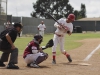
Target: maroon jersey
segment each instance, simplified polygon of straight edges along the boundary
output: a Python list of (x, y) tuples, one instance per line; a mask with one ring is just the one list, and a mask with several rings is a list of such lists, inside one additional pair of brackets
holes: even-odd
[(25, 58), (27, 54), (33, 54), (32, 51), (33, 50), (37, 50), (35, 49), (39, 50), (39, 44), (35, 43), (34, 40), (30, 42), (29, 43), (27, 46), (24, 51), (23, 58)]

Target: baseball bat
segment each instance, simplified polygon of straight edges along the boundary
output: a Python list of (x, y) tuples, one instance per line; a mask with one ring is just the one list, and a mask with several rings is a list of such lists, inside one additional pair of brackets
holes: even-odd
[(40, 8), (46, 12), (43, 13), (49, 15), (52, 19), (60, 25), (60, 24), (50, 13), (45, 10), (46, 9)]
[[(60, 25), (61, 25), (51, 14), (47, 13), (52, 19)], [(70, 33), (70, 31), (67, 31), (67, 33)], [(67, 28), (62, 27), (65, 29)]]
[[(45, 11), (45, 14), (49, 15), (52, 19), (60, 25), (61, 25), (50, 13), (45, 10), (46, 9), (40, 8)], [(70, 33), (70, 31), (67, 31), (67, 33)], [(67, 28), (62, 27), (65, 29)]]
[(43, 13), (47, 15), (48, 15), (56, 22), (60, 25), (61, 25), (50, 13), (44, 9), (43, 8), (39, 8), (46, 12)]
[(47, 13), (52, 19), (60, 25), (60, 24), (51, 14)]

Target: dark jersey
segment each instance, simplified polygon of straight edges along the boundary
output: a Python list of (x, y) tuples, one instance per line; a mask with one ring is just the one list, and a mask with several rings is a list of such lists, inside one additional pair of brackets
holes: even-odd
[(34, 40), (30, 42), (29, 43), (27, 46), (24, 51), (23, 58), (25, 58), (27, 54), (33, 54), (32, 51), (33, 50), (37, 50), (35, 49), (39, 50), (39, 44), (35, 43)]
[(9, 28), (8, 28), (0, 33), (0, 37), (3, 41), (8, 42), (6, 38), (6, 34), (8, 33), (11, 38), (12, 42), (14, 43), (17, 37), (17, 33), (18, 33), (16, 29), (13, 27)]

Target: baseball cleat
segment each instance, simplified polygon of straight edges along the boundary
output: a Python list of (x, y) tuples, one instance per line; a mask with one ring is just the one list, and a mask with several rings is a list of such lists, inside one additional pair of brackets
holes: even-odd
[(33, 65), (33, 63), (29, 65), (31, 66), (29, 67), (38, 68), (39, 68), (39, 65), (38, 65), (34, 63)]
[(70, 56), (71, 55), (67, 55), (67, 58), (69, 62), (72, 62), (72, 60)]
[(53, 59), (52, 64), (56, 64), (56, 60), (54, 60)]

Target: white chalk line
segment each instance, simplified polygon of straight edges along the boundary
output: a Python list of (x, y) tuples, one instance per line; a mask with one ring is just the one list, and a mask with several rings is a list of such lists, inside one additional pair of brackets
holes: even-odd
[(84, 60), (84, 61), (88, 61), (95, 52), (100, 48), (100, 44), (88, 55)]

